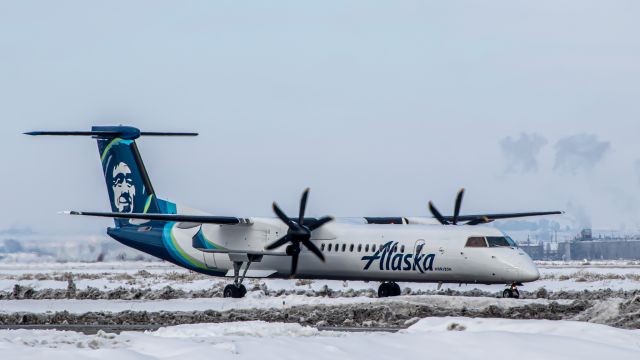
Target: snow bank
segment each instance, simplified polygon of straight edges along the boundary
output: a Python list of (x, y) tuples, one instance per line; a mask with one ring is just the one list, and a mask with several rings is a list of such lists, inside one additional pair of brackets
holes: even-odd
[(234, 336), (271, 337), (276, 336), (303, 337), (318, 336), (321, 332), (317, 329), (312, 327), (289, 323), (270, 323), (262, 321), (249, 321), (247, 322), (238, 322), (214, 324), (206, 324), (184, 325), (169, 327), (165, 327), (149, 333), (154, 336), (170, 338), (180, 338), (211, 337)]
[(51, 360), (64, 359), (178, 359), (205, 357), (218, 360), (233, 359), (269, 360), (294, 359), (389, 359), (408, 358), (463, 359), (516, 358), (520, 360), (547, 360), (579, 358), (583, 360), (609, 358), (618, 360), (637, 359), (640, 353), (640, 331), (616, 329), (594, 324), (565, 321), (510, 320), (455, 318), (428, 318), (399, 333), (346, 333), (320, 332), (295, 324), (240, 322), (211, 325), (187, 325), (161, 329), (156, 332), (85, 335), (73, 332), (21, 330), (15, 331), (0, 330), (0, 348), (4, 357), (12, 359), (46, 358)]

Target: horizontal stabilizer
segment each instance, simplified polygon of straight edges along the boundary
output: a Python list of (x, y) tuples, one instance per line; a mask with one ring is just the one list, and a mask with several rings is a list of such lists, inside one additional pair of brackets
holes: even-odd
[(135, 213), (120, 213), (98, 212), (90, 212), (68, 211), (64, 214), (72, 215), (76, 215), (100, 217), (153, 221), (176, 222), (184, 223), (201, 224), (234, 225), (242, 224), (245, 225), (251, 225), (251, 219), (233, 217), (217, 216), (191, 215), (169, 214), (157, 214)]
[(133, 140), (138, 138), (141, 136), (197, 136), (199, 133), (191, 132), (149, 132), (141, 131), (135, 127), (125, 126), (94, 126), (91, 131), (37, 131), (25, 132), (24, 135), (39, 136), (89, 136), (97, 138), (116, 138), (116, 137), (128, 140)]

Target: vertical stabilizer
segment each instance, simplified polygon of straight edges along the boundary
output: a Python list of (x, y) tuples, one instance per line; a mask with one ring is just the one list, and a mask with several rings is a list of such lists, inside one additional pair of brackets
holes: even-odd
[[(97, 140), (100, 158), (106, 183), (112, 212), (125, 213), (176, 214), (176, 204), (158, 199), (152, 185), (137, 147), (135, 140), (141, 136), (197, 136), (197, 133), (185, 132), (141, 132), (138, 128), (127, 126), (95, 126), (89, 131), (32, 131), (24, 134), (36, 136), (48, 135), (53, 136), (90, 136)], [(115, 219), (116, 227), (122, 227), (130, 224), (128, 219)]]
[[(113, 212), (126, 213), (160, 213), (154, 190), (137, 147), (134, 136), (128, 136), (126, 132), (122, 131), (120, 136), (95, 136), (97, 140), (101, 162), (109, 196), (110, 204)], [(122, 127), (92, 127), (93, 132), (115, 133), (119, 130), (127, 130)], [(115, 219), (117, 226), (127, 225), (127, 220)]]

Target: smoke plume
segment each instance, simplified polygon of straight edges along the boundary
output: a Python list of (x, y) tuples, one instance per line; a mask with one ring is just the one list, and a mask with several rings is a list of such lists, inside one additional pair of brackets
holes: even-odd
[(602, 160), (611, 147), (610, 142), (598, 140), (597, 136), (592, 134), (576, 134), (562, 139), (557, 142), (555, 146), (556, 153), (554, 170), (560, 173), (564, 173), (575, 174), (582, 171), (588, 171), (594, 168), (596, 164)]
[(538, 169), (538, 161), (537, 159), (541, 149), (547, 144), (547, 139), (539, 134), (530, 134), (522, 133), (519, 138), (505, 137), (500, 142), (500, 147), (507, 161), (506, 172), (520, 172), (524, 173), (531, 172), (536, 172)]

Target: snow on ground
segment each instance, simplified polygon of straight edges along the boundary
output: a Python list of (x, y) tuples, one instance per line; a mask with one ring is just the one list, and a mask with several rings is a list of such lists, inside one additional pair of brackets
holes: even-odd
[[(297, 324), (255, 322), (184, 325), (162, 328), (155, 332), (87, 335), (75, 332), (50, 330), (0, 330), (0, 354), (11, 359), (49, 358), (98, 359), (116, 357), (120, 360), (133, 359), (183, 359), (190, 356), (205, 356), (217, 359), (325, 359), (395, 359), (399, 358), (486, 359), (490, 357), (516, 357), (520, 359), (600, 359), (605, 356), (620, 359), (640, 359), (640, 330), (624, 330), (587, 322), (605, 322), (619, 315), (621, 303), (632, 300), (609, 295), (606, 299), (593, 301), (586, 311), (563, 318), (581, 320), (586, 322), (457, 318), (425, 318), (399, 333), (364, 333), (324, 332)], [(213, 310), (272, 309), (285, 313), (295, 310), (281, 310), (304, 305), (331, 305), (369, 308), (389, 304), (392, 312), (404, 311), (391, 303), (412, 304), (442, 309), (484, 309), (492, 307), (508, 309), (537, 304), (549, 305), (541, 312), (557, 309), (549, 299), (501, 299), (490, 295), (502, 291), (503, 285), (448, 284), (442, 288), (458, 291), (480, 290), (491, 294), (481, 296), (412, 295), (383, 299), (369, 297), (377, 288), (378, 282), (306, 281), (270, 279), (247, 280), (248, 289), (268, 289), (272, 292), (250, 291), (245, 299), (226, 299), (210, 295), (192, 298), (187, 294), (164, 300), (114, 300), (48, 299), (0, 300), (0, 314), (22, 312), (49, 314), (65, 310), (75, 314), (100, 311), (116, 313), (127, 311), (163, 311), (176, 312)], [(111, 262), (107, 263), (58, 263), (0, 264), (0, 291), (11, 294), (16, 284), (38, 290), (67, 289), (70, 277), (77, 290), (95, 288), (105, 291), (121, 288), (160, 290), (167, 287), (188, 292), (220, 287), (231, 280), (196, 274), (163, 262)], [(640, 289), (640, 264), (623, 262), (590, 263), (540, 263), (542, 279), (521, 289), (531, 291), (544, 287), (547, 291), (596, 290), (606, 289), (634, 291)], [(425, 291), (436, 290), (437, 284), (400, 283), (401, 287)], [(569, 304), (576, 298), (562, 297), (557, 303)], [(373, 291), (347, 295), (348, 289)], [(334, 290), (338, 296), (326, 296), (326, 289)], [(443, 315), (462, 314), (447, 310)], [(419, 316), (434, 316), (434, 312)]]
[[(214, 310), (219, 312), (249, 309), (272, 309), (277, 311), (303, 305), (352, 306), (356, 304), (375, 306), (393, 303), (398, 304), (425, 306), (452, 311), (447, 315), (458, 315), (460, 309), (482, 310), (492, 307), (510, 309), (532, 305), (544, 305), (538, 311), (553, 311), (555, 304), (568, 305), (576, 300), (592, 300), (588, 305), (589, 309), (574, 319), (623, 325), (613, 322), (620, 314), (621, 306), (637, 297), (633, 291), (640, 290), (640, 268), (638, 264), (625, 262), (611, 262), (595, 264), (569, 263), (541, 263), (542, 279), (522, 287), (524, 298), (518, 300), (497, 298), (505, 285), (449, 284), (443, 286), (444, 292), (436, 292), (437, 284), (399, 283), (406, 293), (411, 289), (411, 295), (385, 299), (376, 298), (378, 282), (263, 279), (248, 279), (246, 283), (250, 293), (243, 299), (226, 299), (221, 297), (221, 289), (232, 280), (193, 273), (164, 262), (112, 262), (103, 263), (0, 264), (0, 314), (10, 314), (22, 312), (48, 314), (64, 311), (75, 314), (101, 311), (115, 313), (127, 311), (169, 312)], [(537, 296), (540, 287), (556, 294)], [(634, 317), (636, 305), (621, 315)], [(627, 290), (627, 293), (599, 291), (608, 288), (614, 290)], [(69, 278), (75, 295), (68, 295)], [(554, 318), (546, 315), (539, 318)], [(564, 294), (560, 290), (573, 292)], [(471, 292), (476, 289), (484, 292)]]
[[(465, 307), (481, 310), (493, 305), (502, 308), (516, 307), (531, 304), (547, 304), (551, 301), (544, 299), (512, 299), (434, 295), (404, 296), (391, 298), (347, 297), (310, 297), (303, 295), (288, 295), (276, 297), (266, 296), (258, 291), (248, 293), (246, 297), (241, 299), (223, 298), (174, 299), (164, 300), (77, 300), (73, 299), (53, 300), (0, 300), (0, 313), (28, 312), (41, 313), (66, 311), (70, 313), (80, 314), (88, 312), (103, 311), (114, 312), (129, 311), (203, 311), (207, 310), (222, 311), (244, 309), (283, 309), (295, 306), (309, 305), (383, 304), (388, 303), (400, 302), (411, 304), (436, 306), (444, 308), (460, 308)], [(555, 302), (569, 304), (571, 300), (558, 300)]]
[[(192, 273), (186, 270), (164, 262), (109, 262), (107, 263), (48, 263), (26, 264), (0, 264), (0, 291), (11, 291), (16, 284), (36, 289), (64, 289), (68, 286), (66, 273), (71, 273), (77, 289), (84, 289), (91, 287), (103, 290), (111, 290), (121, 287), (149, 288), (155, 290), (170, 286), (175, 289), (189, 291), (207, 289), (222, 282), (229, 282), (229, 279), (218, 278)], [(533, 291), (539, 288), (544, 288), (548, 291), (574, 291), (607, 289), (632, 291), (640, 289), (640, 266), (637, 262), (619, 261), (609, 261), (584, 264), (580, 262), (543, 262), (539, 264), (541, 280), (524, 285), (523, 290)], [(272, 290), (284, 290), (301, 289), (318, 291), (325, 287), (335, 290), (353, 289), (358, 290), (369, 289), (377, 291), (378, 282), (315, 281), (298, 283), (291, 280), (266, 279), (259, 281)], [(502, 291), (504, 285), (461, 284), (444, 284), (443, 289), (466, 291), (475, 289), (496, 293)], [(400, 283), (401, 287), (415, 290), (432, 291), (437, 289), (437, 284)]]
[(205, 357), (219, 360), (228, 359), (377, 359), (419, 358), (458, 359), (517, 358), (521, 360), (536, 359), (563, 359), (578, 358), (582, 360), (612, 358), (618, 360), (637, 359), (640, 354), (640, 331), (615, 329), (606, 326), (568, 321), (512, 320), (455, 318), (425, 318), (406, 330), (395, 333), (361, 333), (323, 332), (296, 324), (249, 322), (214, 324), (182, 325), (143, 333), (125, 332), (119, 335), (100, 332), (96, 335), (84, 335), (79, 333), (50, 330), (0, 330), (0, 350), (6, 359), (31, 359), (35, 358), (60, 359), (179, 359)]

